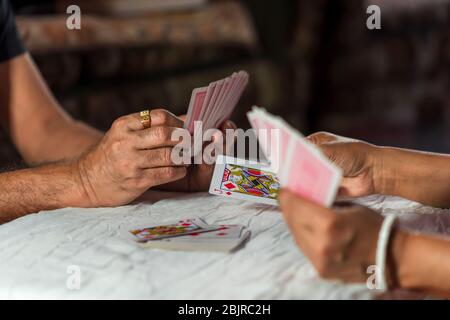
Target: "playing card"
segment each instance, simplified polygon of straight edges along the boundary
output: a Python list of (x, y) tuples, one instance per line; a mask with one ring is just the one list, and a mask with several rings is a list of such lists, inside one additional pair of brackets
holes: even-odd
[(216, 123), (216, 126), (220, 125), (224, 121), (231, 116), (231, 114), (233, 111), (243, 93), (243, 92), (248, 84), (248, 75), (245, 71), (240, 71), (236, 76), (234, 86), (231, 90), (229, 97), (228, 103), (224, 109), (224, 114), (220, 117)]
[(142, 247), (173, 250), (194, 251), (222, 251), (227, 252), (236, 249), (238, 246), (249, 238), (250, 232), (244, 226), (236, 225), (232, 225), (228, 226), (222, 226), (218, 231), (214, 231), (187, 235), (176, 237), (150, 241), (141, 244)]
[(327, 206), (331, 205), (337, 192), (341, 178), (341, 170), (337, 167), (327, 158), (323, 154), (316, 146), (312, 144), (300, 133), (294, 129), (282, 119), (272, 115), (260, 108), (254, 107), (252, 111), (248, 114), (251, 125), (257, 127), (258, 130), (265, 129), (272, 131), (278, 128), (278, 136), (275, 140), (274, 135), (270, 135), (268, 139), (264, 141), (264, 136), (259, 135), (261, 147), (269, 160), (271, 167), (277, 174), (280, 184), (293, 192), (318, 203)]
[(231, 76), (225, 79), (225, 84), (223, 88), (222, 94), (220, 98), (217, 102), (212, 108), (209, 119), (205, 119), (208, 128), (216, 128), (221, 123), (217, 124), (219, 118), (224, 117), (225, 111), (228, 106), (229, 98), (233, 91), (235, 87), (236, 78), (238, 73), (233, 73)]
[(151, 241), (171, 237), (175, 237), (195, 233), (199, 233), (216, 230), (220, 227), (212, 227), (207, 224), (202, 220), (197, 218), (192, 219), (187, 219), (176, 221), (162, 225), (148, 225), (130, 226), (126, 227), (126, 235), (135, 241), (140, 242)]
[(211, 194), (223, 196), (228, 198), (252, 201), (272, 205), (277, 205), (277, 198), (280, 185), (278, 180), (274, 173), (268, 168), (261, 165), (253, 161), (244, 160), (226, 156), (218, 155), (209, 191)]
[[(280, 130), (285, 129), (279, 120), (266, 114), (261, 109), (254, 107), (252, 111), (248, 113), (249, 120), (256, 133), (260, 146), (266, 158), (269, 162), (270, 167), (273, 172), (278, 173), (280, 168), (281, 160), (283, 157), (286, 150), (282, 149), (290, 139), (290, 135), (282, 134)], [(281, 139), (283, 136), (284, 140)]]
[(186, 126), (185, 128), (189, 130), (190, 133), (193, 133), (194, 127), (194, 122), (198, 120), (201, 112), (202, 107), (207, 95), (208, 87), (202, 87), (204, 88), (200, 88), (194, 89), (192, 94), (188, 112), (186, 120)]
[(234, 73), (230, 76), (224, 79), (210, 83), (207, 87), (198, 88), (193, 91), (190, 102), (184, 127), (192, 134), (194, 131), (194, 121), (202, 121), (203, 130), (207, 130), (213, 128), (217, 128), (226, 120), (230, 117), (245, 89), (249, 81), (249, 75), (244, 71)]
[(224, 85), (225, 80), (224, 79), (215, 82), (215, 88), (212, 96), (208, 104), (205, 109), (204, 113), (201, 115), (203, 119), (206, 119), (204, 125), (204, 130), (206, 130), (212, 128), (212, 124), (210, 122), (212, 121), (208, 121), (211, 117), (213, 110), (214, 107), (217, 103), (223, 92), (222, 89)]
[(171, 237), (172, 241), (183, 242), (195, 242), (215, 240), (226, 241), (231, 241), (233, 242), (240, 238), (245, 227), (242, 225), (214, 225), (217, 229), (217, 230), (199, 233), (194, 233), (186, 235), (180, 237), (172, 238)]
[(320, 155), (303, 140), (299, 138), (293, 138), (290, 143), (287, 158), (288, 159), (283, 173), (281, 173), (283, 183), (289, 190), (315, 202), (326, 206), (330, 206), (334, 200), (338, 189), (341, 177), (341, 172), (325, 158)]

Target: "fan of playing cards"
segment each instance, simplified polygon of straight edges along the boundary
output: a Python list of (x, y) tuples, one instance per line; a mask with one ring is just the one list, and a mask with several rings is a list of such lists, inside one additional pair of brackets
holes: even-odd
[(262, 149), (269, 161), (272, 169), (276, 172), (279, 178), (281, 186), (285, 187), (291, 191), (315, 202), (326, 206), (330, 206), (334, 200), (339, 186), (342, 175), (340, 168), (336, 166), (314, 145), (307, 140), (301, 133), (294, 129), (281, 118), (272, 115), (268, 113), (263, 109), (254, 106), (252, 111), (248, 113), (249, 120), (253, 128), (256, 132)]
[(270, 163), (269, 167), (250, 161), (228, 157), (218, 157), (210, 188), (210, 193), (236, 199), (253, 201), (268, 204), (277, 205), (277, 196), (280, 186), (284, 187), (297, 194), (325, 206), (330, 206), (335, 198), (341, 178), (341, 170), (328, 160), (317, 147), (312, 144), (300, 133), (294, 129), (282, 119), (268, 113), (263, 109), (255, 107), (247, 114), (252, 126), (255, 131), (262, 150)]
[(250, 236), (250, 232), (243, 225), (208, 225), (202, 218), (193, 218), (191, 219), (186, 219), (170, 222), (163, 225), (157, 225), (147, 224), (122, 228), (122, 235), (127, 238), (132, 240), (144, 247), (152, 248), (189, 251), (193, 250), (200, 251), (224, 251), (226, 252), (234, 250)]
[(237, 104), (249, 81), (249, 75), (244, 71), (240, 71), (224, 79), (213, 82), (206, 87), (194, 89), (192, 94), (184, 127), (192, 134), (194, 131), (196, 121), (201, 121), (203, 131), (213, 128), (218, 128), (225, 120), (229, 118)]

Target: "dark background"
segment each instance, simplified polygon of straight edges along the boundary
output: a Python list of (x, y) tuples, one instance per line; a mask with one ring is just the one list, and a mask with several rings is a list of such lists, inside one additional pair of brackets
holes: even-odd
[[(282, 116), (305, 134), (323, 130), (366, 140), (378, 144), (450, 153), (450, 96), (449, 92), (450, 48), (450, 2), (425, 0), (415, 2), (398, 0), (362, 0), (208, 1), (205, 5), (171, 10), (132, 10), (134, 1), (128, 0), (130, 10), (126, 14), (114, 9), (114, 3), (121, 0), (101, 1), (34, 1), (18, 0), (13, 2), (18, 18), (18, 24), (26, 44), (56, 96), (72, 115), (106, 131), (114, 119), (121, 115), (163, 105), (177, 114), (185, 114), (192, 89), (206, 84), (239, 69), (248, 70), (252, 81), (232, 118), (245, 129), (249, 126), (244, 113), (254, 104), (261, 105), (271, 112)], [(65, 28), (67, 4), (79, 4), (82, 11), (82, 31), (72, 31)], [(382, 13), (382, 30), (366, 29), (367, 6), (373, 3), (380, 4)], [(21, 161), (4, 134), (0, 137), (0, 165)]]

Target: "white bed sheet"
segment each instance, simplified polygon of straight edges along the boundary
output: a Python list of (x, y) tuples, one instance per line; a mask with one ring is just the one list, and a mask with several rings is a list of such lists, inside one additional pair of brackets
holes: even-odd
[[(361, 285), (348, 285), (320, 280), (307, 260), (294, 244), (277, 208), (201, 194), (181, 195), (153, 203), (146, 202), (115, 208), (82, 209), (69, 208), (32, 214), (0, 226), (0, 299), (94, 299), (98, 298), (105, 299), (371, 299), (378, 293)], [(244, 247), (235, 253), (180, 252), (141, 248), (121, 237), (118, 231), (120, 226), (142, 222), (161, 223), (175, 219), (201, 216), (209, 223), (244, 224), (252, 231), (251, 239)], [(416, 203), (393, 197), (374, 196), (358, 200), (386, 214), (394, 212), (401, 213), (403, 223), (415, 229), (438, 233), (450, 234), (450, 211), (422, 206)], [(71, 290), (65, 285), (71, 275), (68, 271), (68, 266), (79, 266), (81, 273), (80, 290)]]

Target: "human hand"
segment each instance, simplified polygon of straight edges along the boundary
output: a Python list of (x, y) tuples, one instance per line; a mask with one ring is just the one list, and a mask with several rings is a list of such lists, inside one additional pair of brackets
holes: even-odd
[(89, 199), (90, 206), (117, 206), (129, 203), (135, 199), (149, 188), (181, 179), (186, 176), (187, 170), (185, 166), (175, 166), (171, 158), (172, 149), (179, 141), (172, 141), (172, 133), (176, 130), (182, 130), (183, 121), (164, 109), (155, 109), (150, 112), (151, 122), (151, 127), (144, 130), (139, 114), (133, 114), (117, 119), (98, 145), (78, 160), (78, 169), (83, 188)]
[[(214, 170), (214, 164), (209, 164), (204, 161), (200, 164), (192, 164), (187, 167), (187, 173), (184, 178), (174, 182), (168, 184), (161, 187), (162, 189), (172, 191), (196, 192), (203, 191), (207, 191), (209, 188)], [(236, 130), (237, 128), (235, 124), (229, 120), (224, 122), (220, 129), (224, 137), (223, 142), (223, 149), (226, 153), (227, 144), (225, 131), (228, 129), (231, 130)], [(184, 116), (179, 117), (184, 119)], [(214, 143), (214, 139), (213, 141), (210, 143)]]
[(374, 145), (359, 140), (343, 137), (325, 132), (319, 132), (311, 135), (308, 138), (312, 143), (319, 147), (328, 158), (343, 170), (343, 177), (339, 191), (337, 196), (352, 197), (359, 197), (381, 192), (381, 165), (382, 161), (381, 156), (382, 153), (380, 148)]
[(375, 265), (375, 258), (378, 234), (383, 219), (381, 215), (370, 209), (356, 205), (337, 206), (331, 209), (326, 208), (304, 199), (286, 190), (281, 190), (279, 197), (280, 204), (283, 216), (297, 244), (312, 263), (321, 277), (328, 279), (337, 279), (349, 282), (366, 282), (370, 275), (367, 271), (368, 266)]

